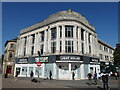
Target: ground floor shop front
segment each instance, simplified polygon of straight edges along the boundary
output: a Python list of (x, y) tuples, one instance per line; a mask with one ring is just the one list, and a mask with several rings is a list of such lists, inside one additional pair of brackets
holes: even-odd
[[(18, 59), (18, 61), (15, 65), (14, 75), (15, 77), (17, 70), (19, 73), (18, 77), (30, 77), (31, 70), (32, 72), (33, 70), (34, 76), (34, 77), (38, 77), (38, 73), (40, 78), (49, 78), (50, 74), (50, 70), (52, 73), (52, 78), (55, 79), (72, 80), (73, 73), (74, 71), (75, 76), (75, 80), (84, 79), (88, 78), (87, 77), (87, 74), (90, 73), (94, 74), (95, 70), (99, 75), (100, 71), (100, 65), (95, 63), (84, 63), (83, 60), (80, 59), (80, 56), (61, 56), (63, 57), (58, 58), (60, 59), (52, 57), (52, 58), (50, 57), (49, 56), (47, 61), (42, 62), (41, 66), (39, 67), (35, 64), (37, 63), (29, 63), (29, 59), (23, 59), (22, 57), (22, 60)], [(24, 63), (19, 63), (19, 60), (23, 62)], [(33, 58), (34, 62), (36, 59), (37, 58)], [(51, 61), (48, 59), (53, 59), (52, 60), (52, 61)], [(53, 60), (54, 58), (55, 59), (57, 60), (54, 60)], [(56, 62), (52, 62), (54, 61), (55, 61)]]

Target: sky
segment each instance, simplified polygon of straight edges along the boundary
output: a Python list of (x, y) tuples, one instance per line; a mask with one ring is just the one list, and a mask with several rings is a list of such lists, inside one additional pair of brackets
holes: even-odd
[(115, 47), (115, 44), (118, 43), (118, 3), (116, 2), (55, 2), (57, 3), (53, 2), (3, 2), (2, 5), (2, 54), (4, 51), (4, 46), (6, 41), (9, 40), (16, 38), (19, 34), (20, 30), (42, 21), (43, 20), (47, 18), (48, 16), (57, 12), (64, 11), (70, 9), (83, 15), (88, 21), (88, 22), (94, 26), (100, 40), (102, 40), (113, 47)]

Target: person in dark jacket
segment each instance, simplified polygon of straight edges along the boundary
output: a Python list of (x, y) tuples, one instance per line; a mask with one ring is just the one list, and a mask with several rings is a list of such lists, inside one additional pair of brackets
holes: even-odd
[(72, 72), (72, 78), (74, 81), (75, 77), (74, 79), (75, 74), (76, 73)]
[(88, 84), (91, 85), (92, 83), (92, 75), (93, 74), (89, 73), (87, 75), (89, 82)]
[(103, 87), (105, 90), (108, 90), (109, 86), (108, 88), (108, 75), (102, 75)]
[(52, 78), (52, 70), (51, 72), (50, 70), (49, 75), (50, 81)]
[(32, 81), (33, 77), (34, 74), (32, 70), (30, 74), (31, 79)]

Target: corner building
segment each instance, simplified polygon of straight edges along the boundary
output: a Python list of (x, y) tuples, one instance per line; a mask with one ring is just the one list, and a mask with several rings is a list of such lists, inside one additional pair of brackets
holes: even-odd
[[(52, 71), (52, 77), (53, 79), (57, 79), (72, 80), (72, 72), (76, 73), (75, 74), (75, 78), (76, 80), (83, 79), (87, 78), (87, 74), (90, 72), (93, 73), (96, 71), (98, 74), (100, 71), (100, 65), (98, 49), (98, 41), (97, 34), (94, 27), (85, 19), (85, 17), (78, 13), (71, 10), (66, 10), (68, 11), (62, 11), (49, 16), (48, 18), (39, 23), (33, 25), (20, 31), (20, 33), (18, 37), (17, 44), (15, 63), (15, 68), (14, 75), (15, 77), (16, 71), (20, 71), (18, 77), (30, 77), (30, 73), (32, 69), (34, 73), (34, 77), (37, 77), (39, 72), (41, 78), (45, 78), (49, 77), (49, 72)], [(38, 66), (36, 64), (37, 60), (38, 61), (42, 62), (41, 66), (38, 70)], [(38, 52), (40, 52), (41, 56), (42, 57), (39, 57)]]

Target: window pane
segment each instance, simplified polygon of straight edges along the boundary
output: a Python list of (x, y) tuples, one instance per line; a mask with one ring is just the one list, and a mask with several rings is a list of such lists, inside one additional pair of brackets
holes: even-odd
[(27, 67), (22, 67), (22, 75), (26, 75), (27, 73)]

